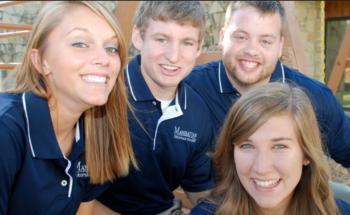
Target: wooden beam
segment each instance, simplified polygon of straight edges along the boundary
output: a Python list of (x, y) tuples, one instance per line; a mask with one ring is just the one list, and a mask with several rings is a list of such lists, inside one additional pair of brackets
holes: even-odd
[(136, 9), (138, 5), (139, 1), (117, 1), (116, 4), (116, 8), (115, 13), (116, 17), (120, 24), (128, 45), (130, 44), (132, 31), (133, 25), (133, 17)]
[(26, 30), (24, 31), (10, 32), (0, 33), (0, 39), (6, 39), (15, 37), (24, 36), (28, 36), (30, 32), (31, 31)]
[(327, 19), (330, 18), (337, 18), (346, 17), (350, 17), (350, 5), (348, 1), (325, 1), (325, 16)]
[(4, 23), (0, 23), (0, 29), (16, 30), (30, 30), (32, 29), (32, 25), (24, 24), (14, 24)]
[(218, 60), (221, 59), (221, 52), (219, 51), (210, 51), (206, 52), (202, 52), (198, 58), (197, 57), (196, 63), (197, 65), (201, 64), (205, 64), (209, 62), (214, 60)]
[(0, 3), (0, 7), (14, 6), (15, 5), (21, 4), (25, 3), (30, 2), (32, 1), (1, 1)]
[(347, 62), (347, 60), (350, 56), (350, 26), (348, 23), (346, 31), (337, 56), (328, 82), (328, 86), (332, 91), (335, 95), (339, 87), (340, 82), (343, 76)]
[(308, 67), (307, 65), (305, 52), (303, 48), (304, 41), (302, 39), (301, 32), (298, 21), (296, 20), (295, 13), (296, 15), (294, 1), (280, 1), (284, 7), (286, 12), (287, 22), (286, 30), (284, 38), (283, 58), (283, 63), (287, 64), (287, 65), (297, 69), (303, 73), (312, 76), (311, 71), (308, 71)]
[(0, 70), (15, 70), (17, 65), (19, 65), (19, 63), (0, 63)]

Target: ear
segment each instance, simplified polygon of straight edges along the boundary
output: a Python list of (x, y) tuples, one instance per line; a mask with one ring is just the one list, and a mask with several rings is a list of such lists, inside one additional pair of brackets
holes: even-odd
[(141, 34), (141, 30), (134, 25), (132, 33), (132, 43), (136, 49), (139, 49), (137, 50), (141, 51), (143, 43), (143, 39)]
[(221, 28), (219, 34), (219, 41), (218, 46), (221, 50), (223, 47), (223, 42), (224, 38), (225, 30), (224, 28)]
[(46, 62), (47, 61), (44, 61), (42, 62), (40, 54), (38, 49), (32, 49), (30, 54), (31, 60), (32, 63), (37, 71), (43, 75), (46, 75), (50, 73), (50, 71), (48, 66)]
[(306, 166), (310, 164), (310, 161), (306, 158), (304, 158), (303, 163), (304, 166)]
[(283, 37), (282, 35), (280, 40), (281, 40), (280, 44), (279, 57), (280, 59), (281, 57), (283, 52), (284, 42), (284, 36)]

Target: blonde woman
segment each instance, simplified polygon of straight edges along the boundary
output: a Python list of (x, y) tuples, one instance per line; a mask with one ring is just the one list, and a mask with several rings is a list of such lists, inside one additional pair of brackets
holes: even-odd
[(39, 14), (34, 24), (22, 62), (17, 71), (17, 86), (12, 92), (0, 94), (0, 210), (0, 214), (25, 214), (30, 215), (51, 214), (75, 214), (81, 202), (93, 199), (103, 191), (107, 185), (102, 184), (127, 174), (130, 164), (136, 164), (133, 152), (130, 144), (127, 121), (127, 102), (122, 71), (126, 57), (126, 48), (122, 33), (112, 15), (99, 2), (68, 1), (48, 2)]
[(214, 156), (219, 178), (218, 186), (213, 190), (211, 197), (192, 210), (191, 215), (207, 215), (212, 214), (229, 215), (246, 215), (250, 214), (265, 215), (298, 215), (302, 214), (323, 215), (350, 214), (350, 207), (347, 203), (340, 201), (335, 202), (329, 183), (329, 170), (325, 155), (322, 149), (320, 134), (315, 114), (311, 103), (306, 94), (300, 89), (284, 83), (275, 82), (264, 85), (248, 92), (239, 99), (230, 110), (219, 138), (217, 148)]

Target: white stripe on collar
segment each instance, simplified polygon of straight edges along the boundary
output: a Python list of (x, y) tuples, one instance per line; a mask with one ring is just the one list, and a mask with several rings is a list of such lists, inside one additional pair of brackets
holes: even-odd
[(219, 62), (218, 75), (219, 85), (220, 89), (220, 93), (223, 93), (222, 85), (221, 78), (221, 62)]
[(75, 142), (78, 142), (80, 139), (80, 132), (79, 121), (78, 119), (76, 126), (75, 138)]
[(134, 101), (138, 101), (134, 93), (132, 85), (130, 80), (129, 69), (128, 70), (129, 66), (129, 63), (126, 68), (127, 78), (127, 79), (129, 86), (130, 91), (132, 96), (134, 100)]
[(279, 62), (280, 64), (281, 69), (282, 73), (282, 83), (285, 83), (285, 73), (284, 68), (281, 62)]
[(32, 154), (33, 157), (36, 157), (33, 147), (33, 144), (32, 143), (30, 130), (29, 119), (27, 110), (25, 97), (25, 93), (23, 93), (22, 96), (22, 104), (24, 109), (26, 120), (27, 127), (28, 133), (28, 138), (30, 147)]

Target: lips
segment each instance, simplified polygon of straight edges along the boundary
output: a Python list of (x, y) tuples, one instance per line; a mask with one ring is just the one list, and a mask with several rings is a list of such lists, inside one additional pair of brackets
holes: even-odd
[(181, 67), (167, 64), (160, 64), (161, 70), (162, 68), (163, 74), (164, 74), (168, 76), (176, 76), (181, 71)]
[(263, 188), (272, 188), (277, 186), (281, 180), (282, 179), (276, 179), (264, 180), (256, 179), (252, 179), (253, 183), (258, 187)]
[(94, 75), (88, 74), (90, 75), (83, 75), (81, 76), (83, 81), (89, 83), (106, 84), (108, 79), (108, 76), (104, 75)]
[(246, 60), (244, 59), (240, 59), (239, 62), (240, 66), (243, 70), (250, 71), (256, 70), (260, 65), (260, 63), (256, 61)]

